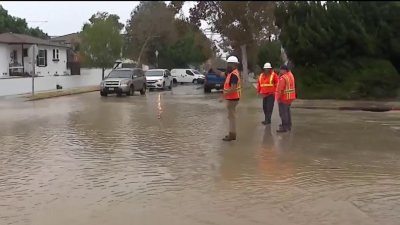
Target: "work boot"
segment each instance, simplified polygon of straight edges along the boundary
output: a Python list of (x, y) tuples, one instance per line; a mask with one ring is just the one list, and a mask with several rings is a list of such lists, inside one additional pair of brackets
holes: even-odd
[(288, 130), (283, 128), (284, 127), (279, 126), (281, 127), (275, 132), (282, 133), (288, 132)]
[(268, 125), (271, 124), (271, 121), (262, 121), (263, 126), (264, 125)]
[(225, 141), (229, 141), (236, 140), (236, 134), (234, 133), (228, 133), (230, 134), (226, 136), (221, 140)]
[[(282, 125), (280, 123), (279, 128), (279, 129), (283, 129)], [(291, 128), (288, 128), (288, 131), (291, 131)]]

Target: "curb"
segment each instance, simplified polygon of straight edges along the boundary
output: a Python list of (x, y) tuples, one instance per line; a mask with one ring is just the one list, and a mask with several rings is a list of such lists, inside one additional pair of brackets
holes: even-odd
[(398, 111), (400, 111), (400, 107), (383, 107), (385, 106), (379, 107), (327, 107), (309, 106), (292, 106), (292, 108), (306, 109), (321, 110), (330, 110), (349, 111), (360, 111), (379, 112)]
[[(339, 106), (333, 107), (325, 106), (327, 107), (321, 106), (297, 106), (293, 105), (292, 108), (308, 109), (312, 109), (331, 110), (350, 111), (360, 111), (379, 112), (398, 111), (400, 111), (400, 107), (386, 106)], [(253, 83), (253, 85), (256, 89), (257, 86), (258, 85)]]
[(32, 97), (32, 96), (26, 97), (29, 98), (25, 101), (35, 101), (47, 99), (52, 98), (60, 97), (64, 96), (75, 95), (99, 91), (99, 87), (84, 87), (86, 88), (71, 89), (67, 89), (60, 91), (55, 91), (45, 92), (39, 93)]

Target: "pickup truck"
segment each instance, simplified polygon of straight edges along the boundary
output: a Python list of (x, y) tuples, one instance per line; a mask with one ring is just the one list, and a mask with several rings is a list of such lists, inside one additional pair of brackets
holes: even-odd
[[(204, 83), (204, 92), (207, 93), (211, 93), (211, 90), (214, 89), (219, 90), (223, 89), (224, 84), (225, 80), (225, 77), (221, 77), (217, 75), (211, 70), (210, 69), (206, 75)], [(218, 70), (225, 72), (226, 70), (227, 69), (218, 68)]]

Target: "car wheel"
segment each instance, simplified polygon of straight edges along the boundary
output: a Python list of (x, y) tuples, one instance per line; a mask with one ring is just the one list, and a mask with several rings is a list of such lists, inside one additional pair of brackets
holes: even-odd
[(134, 87), (135, 86), (131, 85), (128, 94), (127, 92), (127, 96), (133, 96), (134, 94)]
[(194, 84), (198, 84), (198, 81), (199, 80), (195, 79), (191, 82)]
[(211, 93), (211, 88), (209, 88), (205, 87), (204, 90), (205, 93)]
[(170, 84), (168, 88), (170, 90), (172, 90), (173, 82), (170, 82)]
[(176, 79), (174, 78), (173, 80), (173, 84), (177, 84), (178, 83)]
[(145, 95), (146, 93), (146, 85), (143, 85), (142, 90), (140, 90), (140, 93), (141, 95)]
[(100, 95), (104, 97), (107, 97), (108, 95), (108, 94), (104, 92), (100, 92)]

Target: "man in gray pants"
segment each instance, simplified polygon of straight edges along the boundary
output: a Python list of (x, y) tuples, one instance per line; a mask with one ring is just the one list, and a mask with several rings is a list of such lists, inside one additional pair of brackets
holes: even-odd
[(295, 85), (295, 80), (293, 75), (287, 65), (282, 65), (280, 69), (280, 76), (276, 93), (276, 99), (278, 103), (279, 107), (279, 112), (282, 122), (282, 123), (277, 132), (282, 133), (290, 131), (292, 127), (291, 114), (290, 108), (292, 103), (296, 98)]
[(279, 114), (281, 118), (282, 123), (280, 126), (280, 130), (291, 131), (292, 124), (291, 117), (291, 109), (290, 111), (291, 104), (279, 103), (278, 102), (279, 110)]

